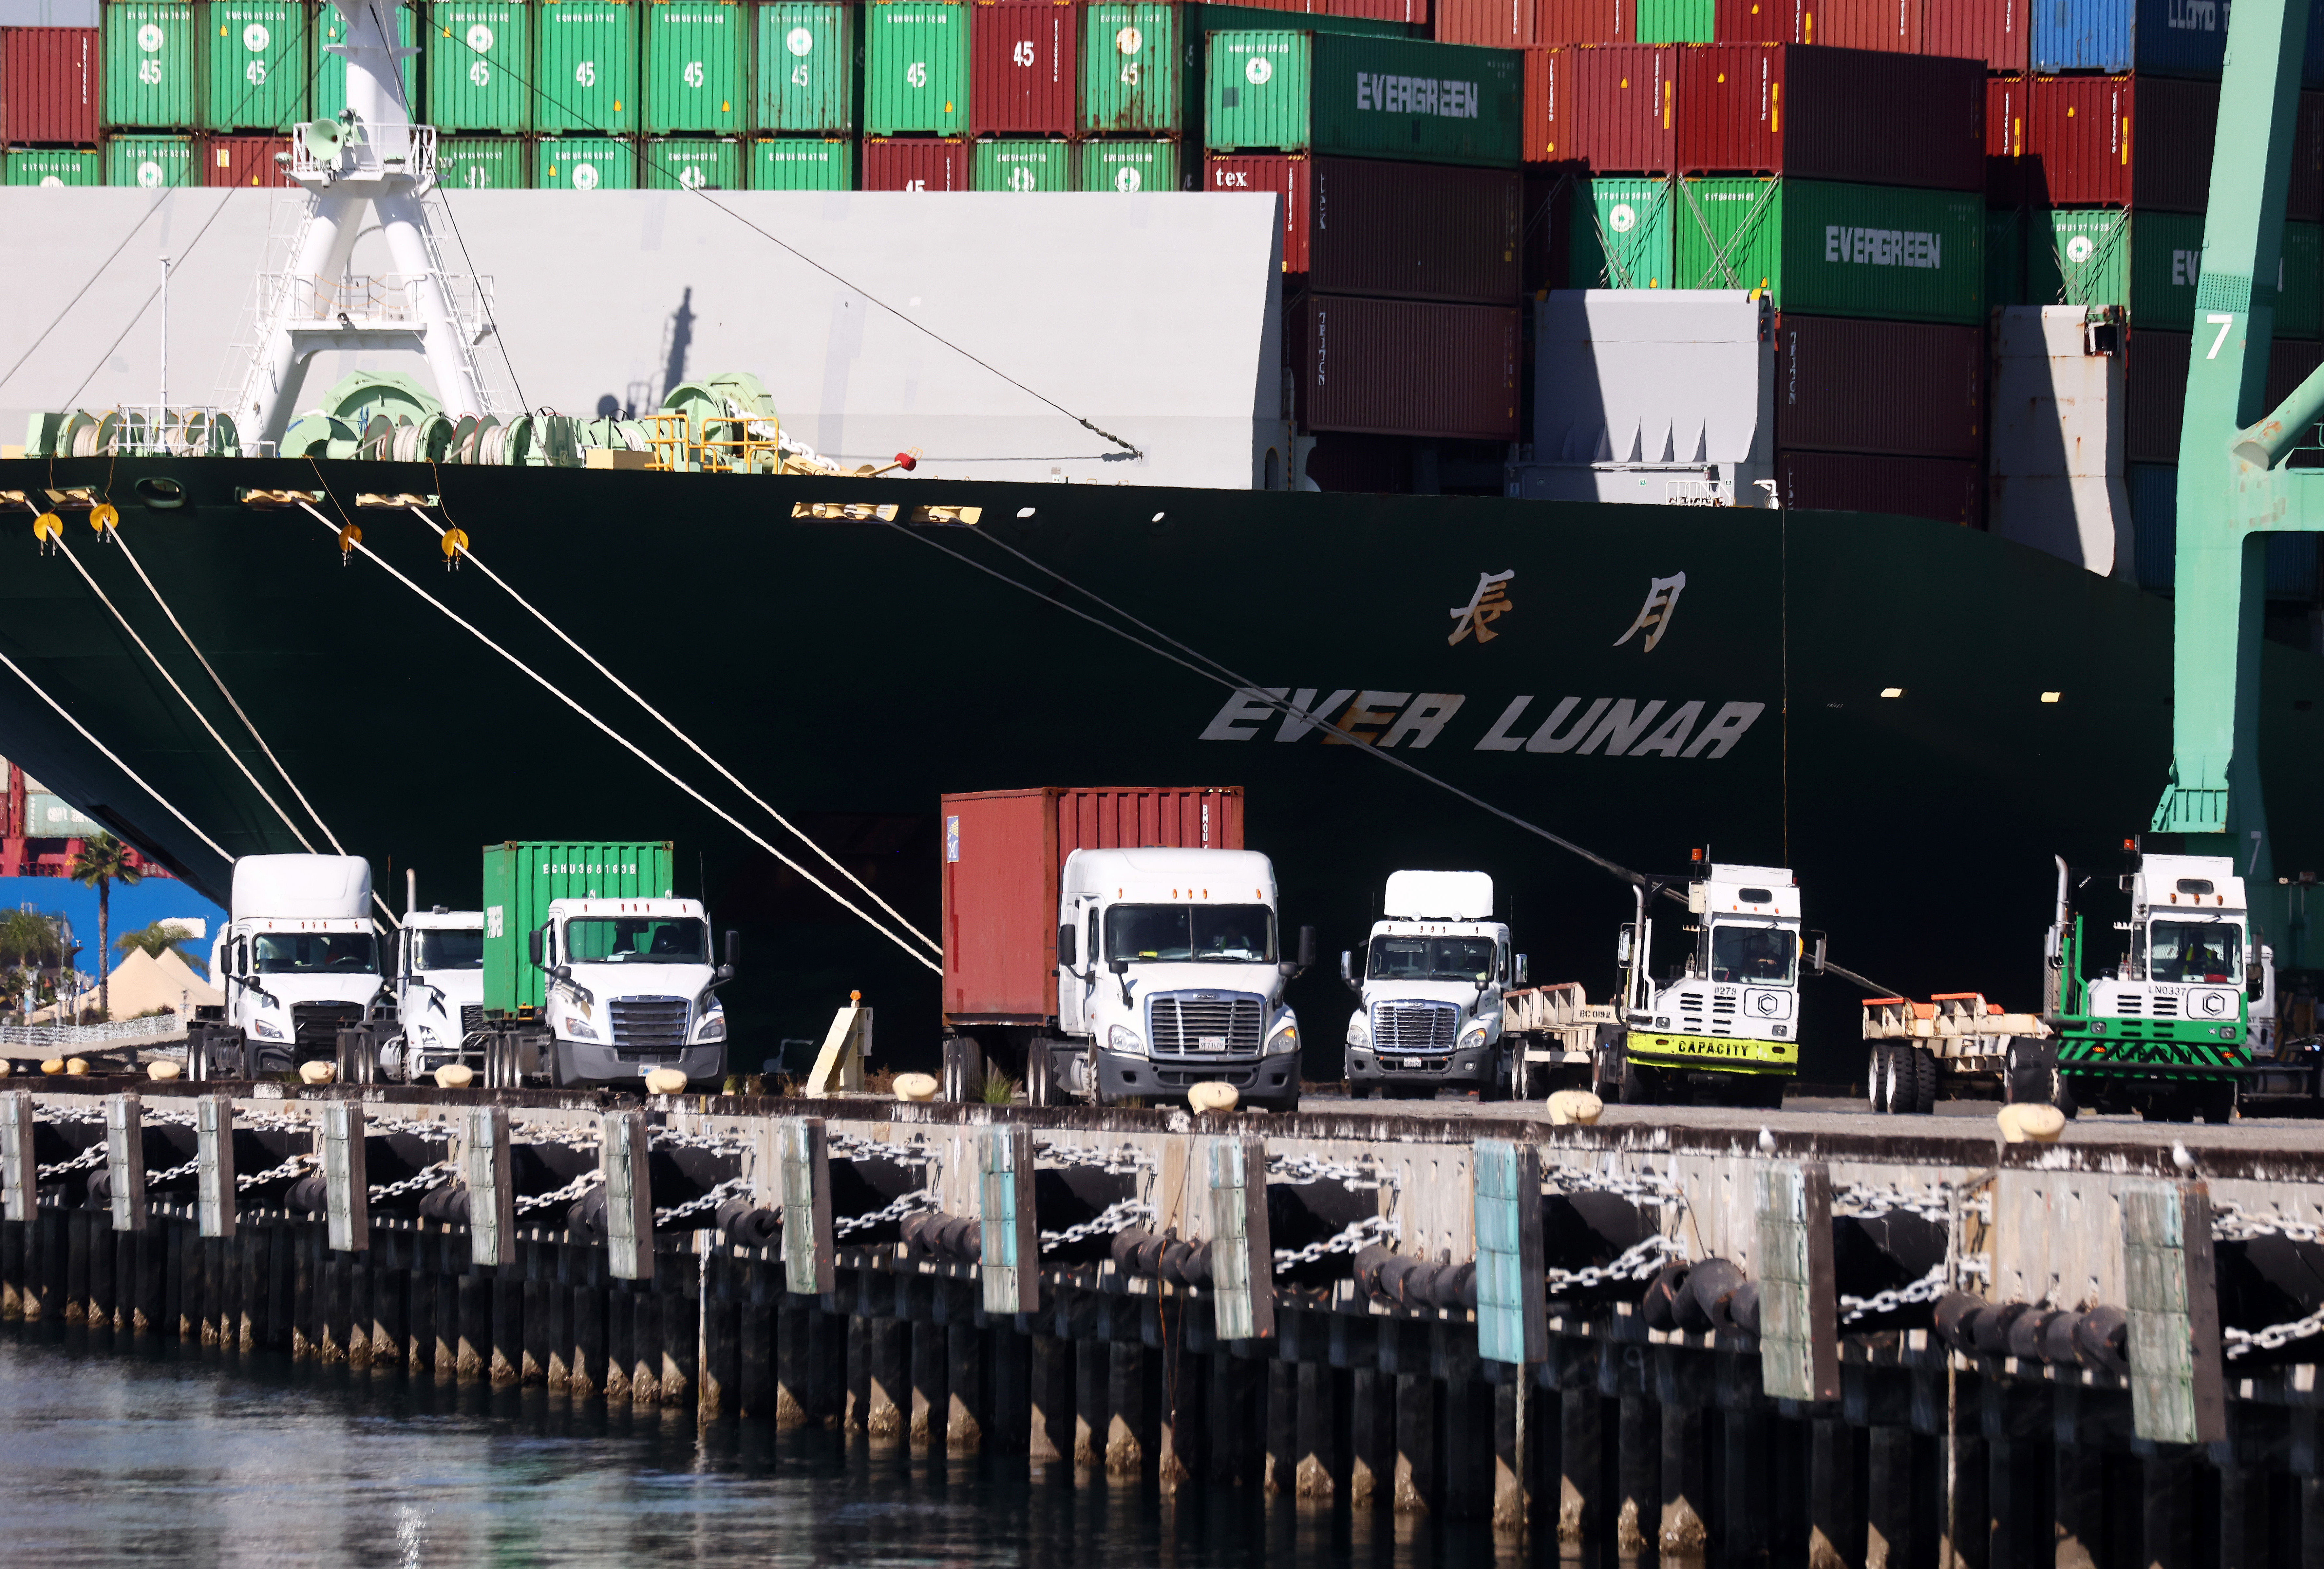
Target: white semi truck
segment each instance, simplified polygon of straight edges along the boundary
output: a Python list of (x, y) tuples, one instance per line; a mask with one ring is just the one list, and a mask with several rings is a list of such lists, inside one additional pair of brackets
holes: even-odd
[(1404, 870), (1387, 879), (1382, 918), (1372, 926), (1365, 949), (1341, 954), (1342, 980), (1361, 1001), (1347, 1023), (1343, 1061), (1351, 1090), (1359, 1096), (1426, 1094), (1450, 1089), (1490, 1098), (1517, 1084), (1524, 1044), (1504, 1038), (1504, 996), (1509, 988), (1527, 984), (1527, 958), (1512, 953), (1509, 928), (1493, 918), (1493, 881), (1486, 872)]
[(229, 921), (213, 942), (210, 970), (225, 997), (189, 1030), (188, 1077), (198, 1079), (273, 1076), (311, 1060), (337, 1060), (340, 1032), (392, 1011), (393, 999), (384, 992), (372, 906), (371, 866), (361, 857), (316, 854), (244, 855), (233, 865)]
[(1690, 922), (1682, 928), (1690, 939), (1659, 978), (1654, 973), (1654, 901), (1659, 884), (1640, 883), (1635, 921), (1622, 928), (1617, 955), (1624, 971), (1623, 1031), (1602, 1052), (1598, 1075), (1601, 1095), (1609, 1090), (1626, 1103), (1671, 1103), (1704, 1089), (1745, 1105), (1776, 1108), (1799, 1066), (1799, 986), (1803, 945), (1800, 891), (1790, 869), (1705, 862), (1699, 854), (1685, 881)]
[(402, 930), (396, 937), (393, 988), (397, 1001), (395, 1038), (383, 1045), (379, 1065), (388, 1077), (410, 1083), (428, 1078), (438, 1068), (457, 1061), (481, 1073), (483, 1063), (484, 917), (481, 911), (451, 911), (438, 905), (427, 912), (407, 909)]

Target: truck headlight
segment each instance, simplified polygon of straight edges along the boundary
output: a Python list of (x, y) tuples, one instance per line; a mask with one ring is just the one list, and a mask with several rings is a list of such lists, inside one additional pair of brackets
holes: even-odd
[(1129, 1054), (1144, 1055), (1146, 1048), (1141, 1038), (1130, 1027), (1116, 1024), (1109, 1029), (1107, 1039), (1110, 1049)]
[(1276, 1031), (1267, 1043), (1266, 1053), (1270, 1054), (1295, 1052), (1299, 1048), (1298, 1032), (1296, 1024), (1287, 1023)]
[(1346, 1042), (1349, 1046), (1360, 1048), (1368, 1048), (1370, 1043), (1368, 1020), (1361, 1012), (1351, 1014), (1347, 1032)]
[(696, 1041), (704, 1043), (723, 1041), (726, 1035), (726, 1022), (723, 1012), (710, 1014), (700, 1025), (696, 1036)]
[(1487, 1029), (1483, 1023), (1476, 1023), (1462, 1034), (1459, 1041), (1459, 1049), (1469, 1050), (1481, 1048), (1486, 1044)]
[(568, 1016), (565, 1024), (565, 1032), (569, 1038), (577, 1039), (596, 1040), (600, 1038), (593, 1026), (580, 1018)]
[(254, 1018), (250, 1023), (250, 1033), (259, 1038), (276, 1040), (286, 1040), (287, 1037), (283, 1030), (263, 1018)]

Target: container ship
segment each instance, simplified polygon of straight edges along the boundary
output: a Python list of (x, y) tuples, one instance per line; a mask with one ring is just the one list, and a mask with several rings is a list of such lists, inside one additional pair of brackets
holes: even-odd
[[(852, 988), (890, 1009), (883, 1045), (933, 1057), (936, 983), (735, 828), (797, 847), (574, 650), (577, 642), (924, 928), (935, 929), (941, 791), (1047, 784), (1240, 784), (1292, 920), (1351, 943), (1393, 869), (1489, 867), (1537, 977), (1610, 988), (1628, 891), (1541, 831), (1650, 872), (1690, 856), (1793, 867), (1834, 958), (1900, 991), (2034, 992), (2057, 854), (2092, 868), (2147, 820), (2169, 765), (2172, 362), (2189, 354), (2200, 199), (2147, 115), (2199, 134), (2223, 49), (2122, 4), (2008, 5), (1341, 5), (1354, 16), (1183, 5), (438, 5), (406, 13), (405, 101), (434, 125), (429, 213), (473, 411), (391, 370), (427, 300), (355, 241), (292, 332), (304, 375), (271, 414), (235, 374), (190, 422), (161, 377), (260, 364), (305, 195), (250, 189), (371, 166), (342, 144), (330, 8), (117, 4), (99, 15), (83, 110), (5, 111), (13, 217), (35, 280), (0, 394), (27, 438), (0, 466), (20, 559), (0, 584), (0, 750), (207, 891), (224, 891), (226, 855), (336, 843), (420, 876), (425, 902), (470, 903), (475, 844), (512, 837), (671, 837), (755, 961), (727, 997), (772, 1057)], [(2270, 557), (2263, 768), (2282, 800), (2317, 763), (2314, 540)], [(2278, 374), (2312, 366), (2322, 254), (2287, 242)], [(1848, 1076), (1858, 998), (1834, 981), (1807, 1035), (1807, 1076)], [(766, 473), (733, 472), (701, 442), (702, 419), (784, 432)], [(5, 41), (9, 83), (70, 77), (60, 28)], [(1293, 987), (1312, 1020), (1347, 1006), (1320, 971)], [(2324, 858), (2289, 821), (2271, 855), (2293, 873)], [(722, 817), (605, 735), (610, 727), (719, 804)], [(761, 373), (765, 406), (735, 404), (725, 365)], [(1337, 1076), (1330, 1025), (1310, 1030), (1310, 1075)], [(248, 715), (227, 715), (196, 649)]]

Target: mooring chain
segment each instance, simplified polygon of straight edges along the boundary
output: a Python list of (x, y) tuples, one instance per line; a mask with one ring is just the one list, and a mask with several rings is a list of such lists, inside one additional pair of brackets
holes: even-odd
[(561, 1203), (568, 1203), (585, 1196), (589, 1190), (603, 1180), (603, 1168), (591, 1168), (567, 1184), (552, 1191), (532, 1195), (521, 1195), (515, 1201), (514, 1207), (517, 1213), (523, 1214)]
[(104, 1163), (107, 1158), (107, 1146), (100, 1143), (89, 1147), (79, 1155), (67, 1160), (42, 1166), (37, 1168), (37, 1180), (43, 1180), (61, 1177)]
[(594, 1131), (554, 1124), (512, 1122), (511, 1145), (551, 1146), (562, 1147), (579, 1152), (595, 1152), (602, 1149), (602, 1138)]
[(421, 1169), (412, 1177), (392, 1184), (373, 1186), (368, 1188), (368, 1201), (377, 1202), (410, 1192), (430, 1188), (449, 1177), (456, 1168), (454, 1162), (447, 1160), (434, 1163)]
[(455, 1130), (444, 1122), (412, 1119), (381, 1119), (376, 1121), (367, 1120), (365, 1131), (367, 1136), (405, 1136), (429, 1142), (448, 1142), (455, 1135)]
[(1401, 1238), (1401, 1223), (1388, 1216), (1370, 1216), (1353, 1223), (1334, 1236), (1295, 1250), (1276, 1250), (1273, 1254), (1273, 1269), (1277, 1273), (1335, 1254), (1352, 1254), (1376, 1240)]
[(1042, 1252), (1047, 1253), (1063, 1246), (1097, 1236), (1118, 1233), (1141, 1220), (1151, 1220), (1155, 1214), (1154, 1206), (1134, 1198), (1114, 1202), (1093, 1219), (1055, 1232), (1043, 1231), (1040, 1234)]
[(1906, 1286), (1883, 1290), (1867, 1298), (1840, 1294), (1838, 1305), (1844, 1310), (1840, 1321), (1843, 1325), (1857, 1323), (1866, 1318), (1892, 1312), (1909, 1305), (1936, 1302), (1949, 1290), (1947, 1266), (1942, 1263), (1932, 1266), (1926, 1275)]
[(1269, 1156), (1266, 1173), (1270, 1181), (1294, 1186), (1326, 1181), (1337, 1182), (1349, 1192), (1401, 1187), (1394, 1175), (1373, 1157), (1358, 1157), (1363, 1165), (1333, 1162), (1310, 1154)]
[[(655, 1225), (663, 1225), (702, 1211), (715, 1209), (729, 1197), (749, 1186), (752, 1179), (746, 1177), (736, 1177), (721, 1182), (696, 1198), (679, 1204), (655, 1210)], [(558, 1195), (544, 1195), (545, 1202)]]
[[(1908, 1214), (1940, 1224), (1949, 1224), (1954, 1216), (1953, 1202), (1961, 1190), (1950, 1184), (1935, 1183), (1921, 1193), (1869, 1185), (1838, 1185), (1831, 1195), (1831, 1218), (1878, 1219), (1895, 1214)], [(1962, 1203), (1960, 1209), (1989, 1223), (1992, 1217), (1990, 1195), (1981, 1194)]]
[(196, 1173), (199, 1166), (199, 1157), (178, 1166), (158, 1172), (148, 1172), (145, 1180), (149, 1187), (161, 1185)]
[(897, 1222), (920, 1210), (933, 1210), (938, 1207), (936, 1195), (923, 1189), (904, 1194), (879, 1211), (833, 1221), (833, 1232), (835, 1239), (891, 1222)]
[(310, 1152), (301, 1152), (291, 1156), (284, 1164), (263, 1172), (236, 1177), (237, 1191), (246, 1191), (271, 1182), (298, 1177), (318, 1160), (319, 1157)]
[(2221, 1326), (2221, 1335), (2226, 1347), (2224, 1355), (2230, 1359), (2239, 1359), (2256, 1350), (2274, 1350), (2324, 1332), (2324, 1308), (2319, 1308), (2303, 1319), (2271, 1325), (2257, 1331), (2246, 1331), (2231, 1326)]
[(2213, 1211), (2212, 1233), (2216, 1241), (2246, 1241), (2276, 1235), (2296, 1242), (2315, 1242), (2324, 1236), (2324, 1227), (2315, 1223), (2287, 1220), (2277, 1211), (2260, 1217), (2252, 1214), (2232, 1201), (2218, 1203)]
[(1689, 1257), (1683, 1240), (1657, 1233), (1641, 1240), (1607, 1264), (1569, 1270), (1552, 1268), (1545, 1271), (1548, 1294), (1554, 1296), (1567, 1290), (1591, 1288), (1606, 1284), (1651, 1278), (1671, 1260), (1683, 1261)]
[(691, 1133), (666, 1128), (658, 1128), (651, 1131), (649, 1141), (649, 1149), (687, 1149), (724, 1155), (742, 1155), (750, 1153), (754, 1146), (750, 1142), (704, 1133)]
[(1115, 1175), (1134, 1175), (1137, 1171), (1158, 1169), (1158, 1162), (1153, 1155), (1124, 1143), (1110, 1149), (1052, 1140), (1035, 1142), (1036, 1165), (1061, 1168), (1093, 1168)]
[(1653, 1204), (1684, 1203), (1684, 1192), (1674, 1179), (1649, 1169), (1635, 1174), (1607, 1173), (1576, 1166), (1556, 1165), (1543, 1171), (1544, 1180), (1564, 1193), (1584, 1192), (1604, 1194)]

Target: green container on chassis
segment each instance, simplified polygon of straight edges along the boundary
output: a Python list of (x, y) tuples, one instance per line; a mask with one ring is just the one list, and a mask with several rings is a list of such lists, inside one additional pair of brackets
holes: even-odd
[(538, 34), (530, 112), (534, 129), (545, 132), (581, 132), (603, 134), (632, 133), (640, 124), (639, 7), (622, 0), (559, 0), (535, 7), (534, 21)]
[(1077, 189), (1085, 191), (1131, 193), (1175, 190), (1179, 186), (1179, 143), (1174, 140), (1102, 140), (1081, 143)]
[(488, 1016), (510, 1017), (523, 1010), (537, 1010), (544, 1000), (544, 976), (530, 961), (529, 935), (546, 925), (549, 903), (559, 899), (641, 899), (674, 897), (673, 843), (664, 842), (508, 842), (483, 847), (484, 1008)]
[(647, 131), (653, 134), (683, 133), (733, 134), (743, 129), (748, 104), (744, 67), (749, 43), (747, 14), (742, 5), (702, 0), (656, 0), (645, 7), (644, 78)]
[(1674, 263), (1672, 183), (1665, 179), (1578, 179), (1572, 183), (1569, 287), (1579, 289), (1665, 289), (1674, 287)]
[(988, 139), (973, 143), (971, 189), (975, 191), (1032, 193), (1066, 192), (1074, 189), (1074, 160), (1073, 145), (1065, 142), (1032, 139)]
[(1183, 101), (1180, 37), (1181, 6), (1168, 4), (1099, 4), (1087, 6), (1083, 28), (1079, 119), (1083, 135), (1180, 135)]
[(762, 139), (752, 143), (750, 152), (750, 185), (752, 189), (845, 191), (857, 188), (856, 145), (851, 138), (780, 137)]
[[(316, 6), (314, 45), (315, 61), (310, 112), (313, 119), (335, 118), (346, 106), (346, 63), (344, 57), (328, 52), (327, 46), (344, 42), (346, 31), (340, 12), (326, 0)], [(423, 120), (419, 93), (421, 69), (416, 53), (401, 60), (401, 76), (406, 106), (414, 121)], [(420, 25), (416, 5), (398, 3), (394, 8), (399, 42), (402, 47), (417, 49)]]
[(192, 4), (152, 4), (139, 0), (116, 0), (103, 6), (101, 16), (100, 102), (105, 126), (194, 129), (199, 123), (198, 25)]
[(479, 190), (530, 189), (533, 183), (530, 166), (530, 150), (521, 139), (509, 137), (446, 137), (438, 141), (438, 185), (445, 188)]
[(1675, 287), (1694, 290), (1766, 290), (1779, 309), (1820, 315), (1975, 325), (1984, 321), (1986, 211), (1981, 195), (1849, 183), (1746, 177), (1683, 180), (1674, 199)]
[(1312, 32), (1255, 31), (1210, 33), (1205, 42), (1208, 66), (1204, 131), (1205, 144), (1214, 151), (1268, 150), (1515, 169), (1521, 162), (1523, 84), (1522, 51)]
[[(1714, 42), (1714, 0), (1636, 0), (1637, 42), (1645, 43), (1709, 43)], [(1940, 0), (1940, 4), (1954, 4), (1960, 0)]]
[(193, 137), (182, 135), (133, 134), (107, 137), (103, 152), (104, 184), (109, 185), (157, 189), (200, 185), (203, 175), (195, 161)]
[(757, 7), (755, 101), (755, 130), (789, 134), (843, 134), (853, 131), (862, 60), (858, 23), (860, 8), (853, 5), (770, 1)]
[(627, 139), (587, 136), (544, 137), (535, 143), (534, 185), (540, 189), (558, 189), (585, 191), (599, 189), (634, 189), (637, 186), (635, 144)]
[(967, 5), (899, 0), (864, 6), (863, 131), (872, 135), (915, 134), (963, 135), (968, 129), (970, 72), (970, 13)]
[(744, 189), (742, 144), (739, 138), (660, 138), (648, 143), (645, 149), (645, 188), (651, 189), (678, 189), (726, 190)]
[(2081, 305), (2123, 307), (2132, 327), (2187, 332), (2192, 329), (2202, 242), (2203, 217), (2115, 209), (2035, 209), (2028, 243), (2028, 292), (2034, 300)]
[(309, 51), (308, 10), (302, 0), (211, 0), (204, 8), (208, 52), (203, 70), (204, 99), (201, 125), (211, 131), (287, 131), (307, 117), (311, 71)]
[(13, 187), (94, 187), (102, 184), (98, 152), (69, 150), (14, 149), (5, 152), (5, 184)]
[(533, 93), (530, 25), (536, 6), (501, 0), (440, 0), (429, 7), (428, 33), (422, 44), (429, 120), (443, 132), (494, 132), (514, 134), (528, 130)]

